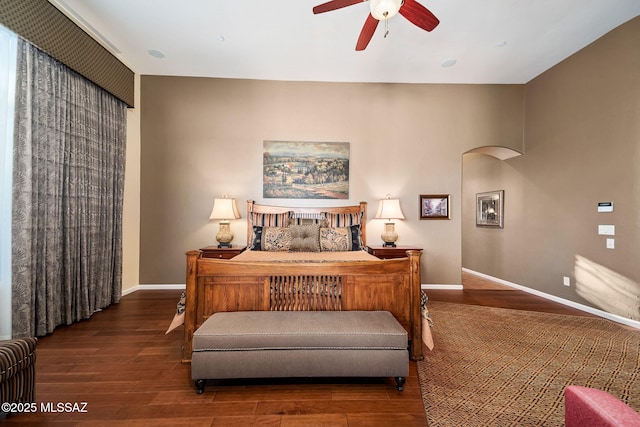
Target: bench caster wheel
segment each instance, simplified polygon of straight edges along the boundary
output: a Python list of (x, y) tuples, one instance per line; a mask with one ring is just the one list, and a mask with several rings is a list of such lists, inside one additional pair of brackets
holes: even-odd
[(197, 394), (201, 394), (204, 392), (206, 383), (206, 381), (207, 380), (199, 379), (195, 381), (195, 383)]
[(404, 377), (395, 377), (396, 385), (396, 389), (399, 391), (403, 391), (404, 389), (404, 385), (406, 381), (406, 378)]

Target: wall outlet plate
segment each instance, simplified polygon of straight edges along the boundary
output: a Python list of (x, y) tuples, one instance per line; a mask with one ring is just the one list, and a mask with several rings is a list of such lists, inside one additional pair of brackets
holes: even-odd
[(566, 286), (570, 286), (570, 278), (571, 277), (565, 276), (563, 278), (563, 285)]

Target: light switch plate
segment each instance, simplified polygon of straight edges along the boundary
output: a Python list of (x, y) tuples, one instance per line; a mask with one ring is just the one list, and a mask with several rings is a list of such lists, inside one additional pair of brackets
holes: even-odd
[(606, 241), (606, 248), (609, 249), (615, 249), (615, 239), (611, 238), (607, 238)]
[(598, 234), (601, 235), (615, 235), (615, 225), (598, 225)]
[(599, 202), (598, 204), (597, 211), (600, 212), (613, 212), (614, 209), (613, 202)]

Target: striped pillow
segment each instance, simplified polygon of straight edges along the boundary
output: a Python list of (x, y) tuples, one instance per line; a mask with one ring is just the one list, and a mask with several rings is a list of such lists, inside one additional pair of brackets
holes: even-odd
[(281, 213), (276, 214), (268, 213), (261, 213), (251, 212), (251, 223), (253, 226), (268, 227), (287, 227), (290, 219), (292, 215), (292, 211)]
[(363, 212), (357, 213), (338, 214), (334, 213), (323, 213), (327, 219), (329, 227), (349, 227), (355, 225), (360, 225), (362, 222)]

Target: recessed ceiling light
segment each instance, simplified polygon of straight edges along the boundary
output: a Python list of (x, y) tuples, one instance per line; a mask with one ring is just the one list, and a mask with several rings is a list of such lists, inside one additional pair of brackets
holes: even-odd
[(165, 55), (161, 52), (157, 50), (150, 49), (148, 52), (153, 57), (161, 59), (165, 57)]
[(457, 60), (455, 59), (447, 59), (440, 65), (445, 68), (450, 67), (451, 67), (456, 64)]
[(223, 42), (225, 41), (225, 37), (223, 35), (219, 35), (217, 38), (217, 39), (219, 42)]
[(507, 44), (507, 42), (503, 40), (503, 41), (498, 42), (496, 45), (496, 47), (500, 47), (498, 48), (505, 47)]

